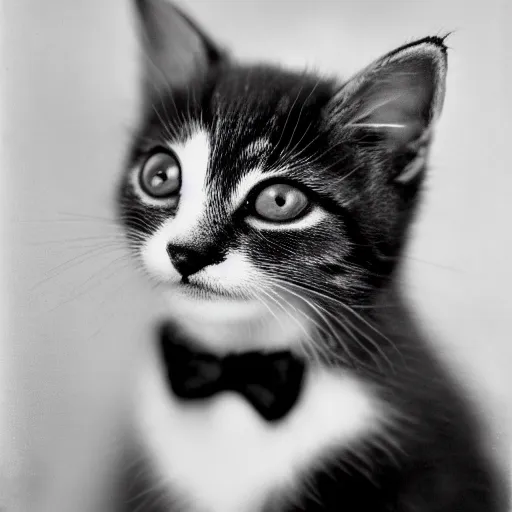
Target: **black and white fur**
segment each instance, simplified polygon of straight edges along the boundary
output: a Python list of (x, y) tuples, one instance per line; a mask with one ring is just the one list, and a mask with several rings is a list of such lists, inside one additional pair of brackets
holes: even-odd
[[(401, 257), (420, 194), (432, 132), (443, 103), (447, 52), (442, 38), (430, 37), (408, 44), (382, 57), (347, 82), (260, 65), (243, 66), (218, 47), (181, 12), (164, 0), (137, 0), (136, 4), (145, 56), (143, 117), (119, 191), (119, 213), (136, 258), (165, 291), (170, 317), (194, 339), (215, 353), (288, 347), (307, 359), (309, 370), (302, 398), (286, 418), (277, 424), (268, 424), (242, 397), (228, 392), (196, 405), (177, 401), (170, 393), (156, 348), (142, 367), (134, 427), (139, 456), (145, 463), (132, 487), (128, 509), (203, 512), (338, 511), (468, 512), (505, 510), (493, 467), (482, 446), (476, 422), (457, 388), (430, 351), (399, 292), (396, 279)], [(246, 207), (252, 193), (267, 180), (290, 182), (306, 192), (312, 204), (307, 214), (290, 223), (267, 223)], [(178, 206), (148, 196), (140, 186), (139, 174), (146, 157), (157, 147), (170, 148), (181, 162), (182, 180)], [(170, 242), (194, 249), (198, 255), (215, 253), (215, 257), (183, 285), (165, 250)]]

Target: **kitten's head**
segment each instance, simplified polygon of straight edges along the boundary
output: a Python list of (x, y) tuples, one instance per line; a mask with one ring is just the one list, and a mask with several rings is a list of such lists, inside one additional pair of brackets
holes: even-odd
[(242, 66), (221, 50), (183, 14), (165, 0), (137, 0), (145, 56), (144, 115), (120, 188), (120, 213), (129, 240), (144, 269), (170, 291), (176, 311), (199, 311), (198, 321), (211, 310), (219, 320), (228, 315), (276, 315), (282, 306), (300, 308), (332, 298), (350, 304), (367, 302), (390, 279), (402, 249), (424, 175), (431, 132), (443, 104), (447, 52), (442, 39), (433, 36), (404, 46), (377, 60), (352, 79), (342, 83), (316, 75), (284, 71), (271, 66)]

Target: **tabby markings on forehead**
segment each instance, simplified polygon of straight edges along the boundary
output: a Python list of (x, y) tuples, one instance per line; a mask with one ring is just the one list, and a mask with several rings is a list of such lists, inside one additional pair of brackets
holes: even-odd
[(271, 148), (271, 144), (269, 140), (265, 137), (261, 137), (256, 139), (247, 145), (241, 154), (247, 158), (261, 158), (265, 156)]

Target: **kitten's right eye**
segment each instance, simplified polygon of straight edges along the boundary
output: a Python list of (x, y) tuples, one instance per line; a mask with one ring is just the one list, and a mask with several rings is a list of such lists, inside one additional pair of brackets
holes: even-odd
[(142, 167), (140, 175), (140, 184), (145, 193), (156, 198), (165, 198), (177, 194), (181, 186), (181, 170), (179, 162), (176, 156), (170, 152), (158, 152), (148, 158)]
[(254, 204), (254, 209), (257, 214), (265, 220), (273, 222), (289, 222), (299, 217), (309, 207), (309, 201), (306, 195), (302, 191), (297, 188), (285, 183), (275, 183), (268, 186), (261, 191), (256, 198)]

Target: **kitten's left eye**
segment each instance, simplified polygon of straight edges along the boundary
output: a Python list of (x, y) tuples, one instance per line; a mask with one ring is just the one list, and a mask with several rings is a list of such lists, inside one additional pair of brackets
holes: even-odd
[(177, 159), (172, 153), (164, 152), (160, 152), (151, 156), (143, 165), (140, 176), (140, 181), (142, 189), (149, 195), (156, 198), (165, 198), (177, 193), (181, 185), (181, 171), (179, 163)]
[(258, 215), (266, 220), (277, 222), (285, 222), (293, 220), (303, 213), (309, 204), (307, 196), (300, 190), (288, 184), (280, 183), (276, 183), (265, 188), (257, 195), (254, 205), (255, 210)]

